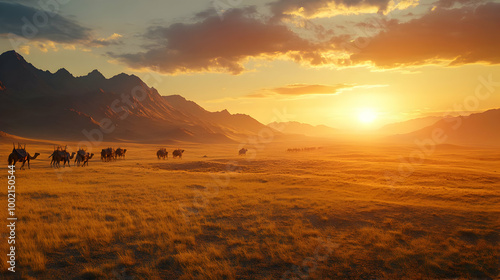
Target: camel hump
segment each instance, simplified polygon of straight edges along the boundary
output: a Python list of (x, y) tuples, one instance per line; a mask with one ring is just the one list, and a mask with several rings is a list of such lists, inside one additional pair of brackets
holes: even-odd
[(23, 158), (27, 156), (27, 153), (25, 149), (14, 149), (14, 151), (17, 155), (18, 157)]

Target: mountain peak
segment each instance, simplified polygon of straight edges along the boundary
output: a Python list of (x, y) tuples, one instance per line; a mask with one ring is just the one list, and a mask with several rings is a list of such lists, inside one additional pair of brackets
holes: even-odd
[(138, 83), (143, 83), (143, 81), (137, 76), (132, 74), (130, 75), (122, 72), (122, 73), (119, 74), (112, 77), (110, 80), (113, 80), (122, 82), (126, 81)]
[(60, 68), (55, 74), (56, 76), (67, 77), (74, 77), (69, 71), (64, 68)]
[(123, 72), (119, 74), (114, 76), (115, 77), (127, 77), (131, 76), (127, 74)]
[(14, 50), (10, 50), (12, 51), (7, 51), (0, 55), (0, 61), (5, 62), (5, 60), (13, 60), (18, 61), (23, 63), (27, 63), (23, 56), (22, 56)]
[(95, 69), (87, 75), (89, 77), (95, 79), (104, 80), (106, 79), (102, 73), (101, 73), (96, 69)]

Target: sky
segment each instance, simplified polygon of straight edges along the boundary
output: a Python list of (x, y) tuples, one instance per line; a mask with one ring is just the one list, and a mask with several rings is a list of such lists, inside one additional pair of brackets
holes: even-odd
[(265, 124), (275, 121), (297, 121), (316, 125), (321, 124), (342, 129), (375, 129), (385, 124), (419, 117), (466, 114), (500, 107), (500, 1), (476, 0), (307, 0), (197, 0), (143, 1), (121, 0), (31, 0), (9, 1), (0, 0), (0, 52), (15, 49), (37, 68), (54, 72), (63, 67), (77, 77), (97, 69), (108, 78), (123, 72), (141, 77), (163, 95), (179, 94), (212, 112), (227, 109), (232, 113), (248, 114)]

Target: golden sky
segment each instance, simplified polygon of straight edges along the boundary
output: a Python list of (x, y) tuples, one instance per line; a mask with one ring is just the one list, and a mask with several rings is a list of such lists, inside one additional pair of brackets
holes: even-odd
[(415, 0), (300, 0), (245, 1), (241, 0), (137, 1), (96, 1), (42, 0), (0, 1), (0, 52), (15, 49), (36, 67), (54, 72), (63, 67), (76, 76), (85, 75), (96, 68), (109, 78), (121, 72), (138, 75), (164, 95), (179, 94), (210, 110), (228, 109), (232, 113), (247, 113), (265, 124), (274, 121), (278, 112), (286, 112), (290, 120), (341, 128), (368, 129), (392, 122), (431, 115), (460, 114), (500, 107), (500, 1), (452, 0), (423, 1)]

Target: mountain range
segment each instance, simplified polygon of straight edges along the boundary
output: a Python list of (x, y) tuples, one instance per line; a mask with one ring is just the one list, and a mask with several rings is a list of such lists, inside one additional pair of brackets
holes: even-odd
[(380, 128), (377, 132), (388, 135), (403, 134), (407, 134), (432, 125), (446, 117), (438, 116), (428, 116), (426, 117), (416, 118), (405, 121), (392, 123), (386, 125)]
[(28, 62), (19, 54), (14, 51), (7, 51), (0, 56), (0, 130), (10, 134), (36, 138), (70, 140), (129, 140), (152, 141), (232, 142), (252, 134), (257, 134), (266, 127), (248, 115), (238, 114), (231, 114), (226, 110), (219, 112), (210, 112), (178, 95), (170, 96), (161, 96), (157, 90), (146, 85), (139, 77), (122, 73), (107, 80), (97, 69), (85, 76), (75, 77), (63, 68), (54, 73), (38, 69)]
[(318, 125), (314, 126), (309, 124), (302, 123), (294, 121), (287, 122), (273, 122), (268, 124), (268, 127), (278, 129), (282, 132), (286, 134), (292, 134), (303, 135), (313, 137), (330, 137), (334, 136), (338, 134), (338, 130), (324, 125)]
[(470, 146), (500, 147), (500, 109), (492, 109), (487, 111), (479, 113), (474, 113), (467, 116), (447, 117), (439, 120), (433, 124), (409, 133), (391, 136), (390, 139), (400, 142), (405, 141), (415, 142), (416, 141), (432, 140), (438, 144), (450, 144)]
[[(136, 76), (123, 73), (107, 79), (96, 69), (84, 76), (76, 77), (63, 68), (53, 73), (36, 68), (15, 51), (9, 51), (0, 55), (0, 138), (15, 136), (39, 139), (85, 141), (120, 141), (157, 142), (166, 143), (178, 141), (185, 141), (201, 143), (232, 143), (245, 140), (271, 128), (278, 137), (288, 135), (318, 137), (335, 137), (345, 133), (326, 126), (316, 126), (295, 122), (263, 124), (248, 115), (240, 114), (232, 114), (225, 110), (217, 112), (209, 112), (194, 102), (190, 101), (179, 95), (163, 96), (154, 88), (149, 86)], [(414, 140), (432, 138), (434, 131), (441, 131), (445, 140), (442, 144), (452, 144), (478, 146), (500, 146), (500, 108), (467, 116), (451, 117), (426, 117), (388, 125), (377, 131), (382, 135), (393, 135), (384, 139), (401, 142), (416, 142)]]

